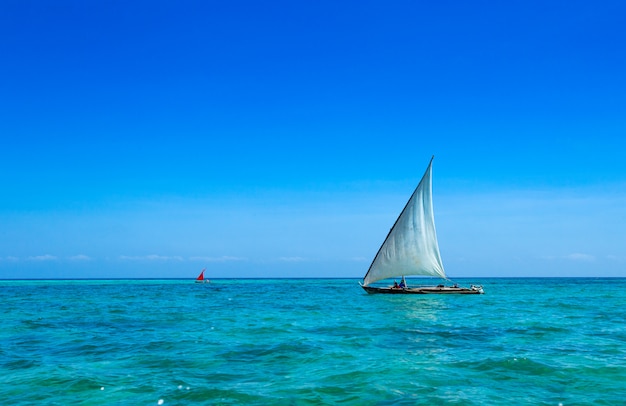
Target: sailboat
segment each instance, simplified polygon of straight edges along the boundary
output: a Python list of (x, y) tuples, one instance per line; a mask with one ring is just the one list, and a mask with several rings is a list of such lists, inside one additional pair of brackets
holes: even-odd
[(195, 282), (196, 283), (210, 283), (210, 280), (204, 278), (204, 273), (206, 268), (204, 268), (196, 279)]
[[(394, 224), (373, 260), (360, 286), (369, 293), (408, 294), (480, 294), (484, 293), (482, 286), (461, 287), (457, 284), (450, 285), (440, 284), (432, 286), (424, 286), (408, 287), (405, 275), (437, 277), (447, 282), (451, 282), (446, 275), (441, 258), (435, 227), (432, 199), (432, 168), (433, 156), (421, 180)], [(371, 286), (371, 284), (381, 280), (401, 277), (401, 283), (394, 282), (394, 286), (382, 287)]]

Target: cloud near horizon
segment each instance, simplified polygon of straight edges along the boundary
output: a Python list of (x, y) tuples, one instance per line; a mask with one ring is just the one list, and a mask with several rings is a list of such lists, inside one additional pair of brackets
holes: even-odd
[(620, 262), (625, 260), (625, 258), (620, 256), (614, 255), (608, 255), (606, 258), (609, 260), (614, 261), (616, 261)]
[(248, 259), (243, 257), (225, 256), (217, 257), (197, 256), (193, 256), (188, 258), (191, 261), (217, 262), (221, 262), (242, 261), (247, 261)]
[(9, 256), (5, 257), (0, 257), (0, 261), (15, 262), (19, 261), (19, 258), (17, 257), (12, 256)]
[(152, 255), (138, 256), (120, 256), (119, 258), (120, 260), (139, 261), (183, 261), (183, 258), (179, 256), (166, 256), (151, 254)]
[(26, 259), (29, 261), (53, 261), (58, 259), (58, 257), (52, 255), (46, 254), (45, 255), (31, 256)]
[(563, 258), (575, 261), (593, 261), (597, 258), (596, 257), (592, 255), (580, 253), (571, 253)]
[(69, 260), (74, 261), (91, 261), (92, 259), (92, 258), (86, 255), (82, 254), (77, 254), (79, 255), (76, 255), (68, 257)]
[(285, 262), (303, 262), (308, 261), (310, 260), (302, 257), (297, 257), (297, 256), (295, 257), (280, 257), (279, 256), (278, 261)]
[(595, 261), (596, 257), (593, 255), (581, 253), (571, 253), (571, 254), (559, 256), (546, 256), (542, 257), (543, 259), (550, 260), (561, 260), (582, 261), (587, 261), (585, 262)]

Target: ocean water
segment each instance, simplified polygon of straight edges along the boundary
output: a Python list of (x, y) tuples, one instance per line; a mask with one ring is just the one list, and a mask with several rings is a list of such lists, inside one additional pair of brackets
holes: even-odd
[(332, 404), (365, 405), (463, 404), (615, 405), (626, 403), (626, 279), (484, 279), (458, 282), (484, 284), (486, 295), (367, 295), (354, 279), (272, 280), (216, 280), (204, 286), (189, 280), (41, 281), (0, 281), (0, 401), (7, 405), (160, 405), (221, 404), (296, 405)]

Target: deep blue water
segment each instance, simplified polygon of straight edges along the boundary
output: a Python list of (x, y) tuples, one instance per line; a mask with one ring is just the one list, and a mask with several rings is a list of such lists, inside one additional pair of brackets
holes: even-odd
[(370, 404), (375, 405), (450, 404), (544, 404), (548, 405), (625, 404), (626, 398), (626, 279), (549, 278), (545, 279), (480, 279), (466, 282), (483, 284), (487, 294), (463, 296), (413, 295), (367, 295), (354, 279), (274, 280), (217, 280), (205, 286), (189, 280), (42, 281), (0, 281), (0, 398), (3, 404), (105, 405), (270, 404)]

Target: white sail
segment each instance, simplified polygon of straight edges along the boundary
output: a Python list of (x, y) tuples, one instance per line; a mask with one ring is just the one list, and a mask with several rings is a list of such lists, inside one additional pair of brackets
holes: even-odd
[(431, 171), (432, 163), (432, 158), (425, 173), (425, 174), (380, 248), (364, 278), (364, 286), (379, 280), (407, 275), (435, 276), (447, 279), (442, 263), (436, 234), (432, 201), (432, 175)]

